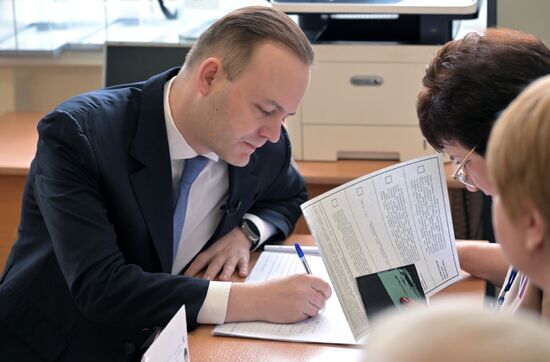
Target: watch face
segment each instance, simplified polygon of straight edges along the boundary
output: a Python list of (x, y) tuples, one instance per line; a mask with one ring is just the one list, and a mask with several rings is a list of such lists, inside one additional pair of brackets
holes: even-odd
[(243, 219), (241, 223), (241, 228), (242, 230), (253, 243), (257, 243), (259, 241), (260, 237), (259, 232), (255, 224), (249, 220), (247, 219)]

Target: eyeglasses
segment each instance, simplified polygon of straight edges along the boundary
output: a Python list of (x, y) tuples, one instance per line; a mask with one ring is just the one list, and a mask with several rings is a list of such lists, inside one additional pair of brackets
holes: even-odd
[(477, 189), (477, 186), (475, 184), (467, 174), (464, 169), (466, 162), (475, 150), (477, 148), (475, 147), (471, 149), (471, 150), (458, 165), (454, 172), (450, 175), (453, 179), (462, 183), (468, 187)]

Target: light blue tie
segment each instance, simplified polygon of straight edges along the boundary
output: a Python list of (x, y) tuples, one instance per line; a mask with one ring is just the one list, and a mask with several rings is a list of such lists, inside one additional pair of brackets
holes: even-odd
[(173, 221), (173, 261), (175, 260), (185, 219), (190, 189), (192, 184), (207, 164), (209, 159), (201, 155), (186, 160), (181, 178), (180, 179), (180, 185), (175, 198)]

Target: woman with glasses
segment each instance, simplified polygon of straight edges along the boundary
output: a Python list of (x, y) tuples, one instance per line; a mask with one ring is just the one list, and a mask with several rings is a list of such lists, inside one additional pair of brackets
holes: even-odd
[[(464, 38), (447, 43), (439, 51), (427, 69), (423, 81), (423, 87), (418, 96), (417, 111), (423, 136), (437, 150), (447, 152), (458, 166), (451, 176), (464, 184), (469, 191), (480, 191), (491, 197), (494, 193), (494, 187), (489, 176), (485, 156), (489, 135), (497, 117), (528, 84), (540, 77), (550, 73), (550, 51), (544, 43), (534, 36), (509, 29), (489, 29), (482, 35), (471, 33)], [(496, 285), (504, 285), (496, 305), (514, 309), (521, 303), (522, 307), (541, 310), (541, 291), (528, 285), (527, 277), (509, 266), (503, 255), (500, 245), (474, 242), (457, 242), (457, 248), (462, 268), (474, 276), (486, 279)], [(550, 300), (545, 312), (550, 318)]]

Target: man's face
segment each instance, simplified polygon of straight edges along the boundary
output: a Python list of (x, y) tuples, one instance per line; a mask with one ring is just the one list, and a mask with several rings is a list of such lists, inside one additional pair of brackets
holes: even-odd
[(200, 138), (204, 146), (230, 164), (237, 166), (247, 165), (253, 152), (267, 142), (275, 142), (279, 140), (282, 123), (288, 116), (295, 113), (309, 83), (310, 67), (304, 64), (288, 49), (282, 45), (271, 42), (266, 42), (257, 48), (245, 69), (233, 81), (229, 81), (223, 76), (206, 99), (206, 113), (200, 126)]

